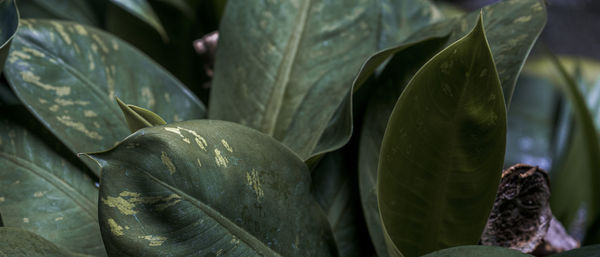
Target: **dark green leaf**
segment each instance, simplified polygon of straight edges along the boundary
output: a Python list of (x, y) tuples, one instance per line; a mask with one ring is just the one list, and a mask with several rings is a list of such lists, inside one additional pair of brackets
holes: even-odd
[(518, 251), (510, 249), (500, 247), (490, 246), (471, 245), (469, 246), (462, 246), (445, 249), (434, 252), (423, 256), (424, 257), (479, 257), (483, 256), (488, 257), (526, 257), (532, 255), (522, 253)]
[(468, 35), (448, 47), (428, 61), (414, 76), (398, 100), (390, 117), (382, 143), (377, 178), (377, 195), (388, 252), (393, 256), (417, 256), (436, 250), (454, 246), (477, 243), (482, 232), (493, 204), (503, 164), (506, 135), (506, 110), (498, 77), (480, 17), (478, 24)]
[[(545, 6), (542, 0), (505, 0), (483, 8), (484, 25), (494, 59), (501, 82), (506, 103), (510, 107), (510, 100), (519, 74), (530, 51), (546, 23), (546, 13)], [(450, 44), (465, 35), (475, 24), (480, 11), (476, 11), (460, 18), (437, 23), (423, 29), (409, 37), (407, 41), (413, 41), (420, 38), (426, 38), (435, 35), (444, 35), (451, 32), (446, 44)]]
[(98, 27), (101, 23), (99, 18), (95, 12), (93, 4), (88, 0), (19, 0), (18, 3), (19, 10), (21, 17), (26, 19), (30, 18), (43, 19), (56, 19), (72, 21), (79, 23)]
[[(346, 152), (342, 149), (326, 154), (312, 172), (312, 194), (326, 214), (334, 235), (339, 251), (341, 257), (364, 256), (368, 255), (367, 249), (369, 248), (368, 236), (364, 236), (361, 231), (363, 220), (362, 219), (360, 202), (358, 200), (357, 181), (356, 174), (357, 170), (345, 154)], [(367, 240), (361, 240), (365, 237)]]
[(17, 30), (19, 22), (19, 14), (15, 5), (14, 0), (7, 0), (0, 2), (0, 73), (2, 73), (3, 69), (9, 50), (12, 40)]
[(564, 252), (551, 255), (549, 256), (552, 257), (600, 257), (600, 245), (596, 244), (598, 245), (592, 245), (572, 250)]
[[(209, 113), (210, 118), (234, 121), (257, 129), (274, 137), (292, 149), (304, 159), (338, 148), (348, 140), (351, 130), (347, 123), (348, 117), (341, 117), (337, 122), (335, 112), (347, 108), (341, 105), (349, 93), (353, 78), (358, 71), (364, 59), (376, 49), (379, 5), (377, 1), (305, 1), (293, 2), (281, 0), (256, 4), (241, 0), (229, 0), (221, 25)], [(335, 141), (324, 135), (327, 129), (343, 132), (344, 136)]]
[(3, 256), (18, 257), (84, 257), (89, 255), (76, 254), (64, 249), (62, 249), (51, 242), (31, 232), (18, 228), (0, 227), (0, 252)]
[(165, 42), (168, 41), (168, 36), (159, 19), (152, 7), (146, 0), (111, 0), (111, 2), (125, 10), (145, 22), (158, 32), (159, 34)]
[(140, 129), (145, 127), (149, 127), (159, 125), (165, 125), (166, 123), (161, 117), (149, 110), (133, 105), (129, 105), (124, 103), (116, 96), (116, 100), (124, 115), (129, 128), (132, 133)]
[(107, 251), (112, 255), (121, 256), (151, 255), (156, 256), (253, 256), (257, 255), (278, 256), (335, 256), (335, 245), (327, 220), (310, 194), (310, 173), (300, 158), (273, 138), (246, 127), (225, 121), (196, 120), (140, 129), (110, 151), (90, 155), (102, 165), (102, 182), (100, 190), (100, 223)]
[(74, 152), (100, 151), (111, 147), (130, 133), (119, 108), (113, 99), (117, 96), (129, 103), (152, 110), (169, 122), (203, 117), (205, 112), (203, 104), (183, 85), (150, 59), (122, 41), (96, 29), (72, 23), (51, 21), (22, 20), (23, 25), (15, 38), (10, 54), (6, 74), (9, 82), (19, 98), (44, 124)]
[(31, 231), (64, 248), (72, 251), (99, 256), (106, 256), (99, 229), (97, 213), (97, 203), (98, 191), (93, 181), (83, 172), (76, 168), (55, 152), (55, 148), (47, 145), (40, 139), (25, 127), (3, 117), (0, 123), (0, 180), (0, 210), (3, 216), (4, 225), (8, 227), (17, 227)]

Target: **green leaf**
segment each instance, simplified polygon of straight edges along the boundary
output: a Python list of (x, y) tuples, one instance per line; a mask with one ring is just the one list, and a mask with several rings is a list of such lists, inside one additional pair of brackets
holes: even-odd
[[(546, 23), (546, 13), (545, 6), (542, 0), (506, 0), (487, 6), (482, 9), (485, 19), (484, 24), (489, 43), (501, 82), (506, 104), (510, 107), (510, 102), (518, 76), (528, 55)], [(450, 32), (447, 43), (449, 44), (464, 36), (475, 23), (480, 11), (476, 11), (457, 19), (437, 23), (423, 29), (412, 35), (407, 41), (414, 41), (421, 38), (425, 38)]]
[(151, 5), (145, 0), (111, 0), (111, 2), (127, 11), (140, 19), (145, 22), (157, 31), (164, 41), (168, 41), (168, 36), (158, 17), (154, 11)]
[[(348, 140), (352, 128), (347, 124), (348, 117), (340, 117), (339, 122), (334, 114), (348, 108), (341, 104), (348, 98), (353, 77), (358, 71), (364, 59), (376, 49), (376, 45), (379, 7), (377, 1), (363, 1), (353, 0), (345, 2), (327, 1), (302, 1), (298, 3), (281, 0), (251, 5), (245, 0), (229, 0), (221, 24), (209, 113), (209, 118), (233, 121), (259, 130), (274, 137), (293, 150), (305, 160), (322, 153), (337, 149)], [(324, 135), (328, 129), (345, 133), (338, 141)]]
[(3, 256), (18, 257), (30, 257), (34, 256), (39, 257), (84, 257), (89, 255), (76, 254), (61, 248), (40, 236), (28, 231), (18, 228), (0, 227), (0, 252)]
[(124, 115), (127, 122), (129, 128), (132, 133), (142, 128), (167, 124), (161, 117), (149, 110), (133, 105), (126, 104), (121, 101), (117, 96), (116, 100)]
[(428, 61), (414, 76), (398, 100), (390, 117), (382, 143), (377, 176), (377, 197), (388, 251), (391, 256), (417, 256), (436, 250), (454, 246), (477, 243), (482, 232), (493, 204), (503, 164), (506, 135), (506, 110), (502, 96), (502, 91), (480, 17), (477, 26), (466, 36), (448, 47)]
[(592, 245), (563, 252), (550, 255), (550, 257), (600, 257), (600, 244), (595, 244), (597, 245)]
[(381, 49), (392, 47), (402, 42), (412, 34), (430, 24), (442, 20), (443, 16), (433, 3), (428, 0), (378, 0), (381, 11), (380, 25), (378, 40), (378, 48)]
[(454, 247), (437, 251), (423, 256), (424, 257), (478, 257), (482, 256), (491, 257), (522, 257), (533, 256), (531, 255), (522, 253), (518, 251), (510, 249), (500, 247), (475, 245), (470, 245), (468, 246), (464, 246)]
[(325, 155), (312, 172), (312, 194), (326, 214), (331, 227), (339, 250), (340, 256), (347, 257), (368, 255), (368, 235), (364, 236), (361, 230), (364, 222), (362, 218), (356, 180), (357, 171), (344, 148)]
[(0, 180), (0, 209), (5, 226), (26, 229), (39, 235), (59, 246), (72, 251), (98, 256), (106, 256), (98, 224), (97, 208), (98, 190), (91, 179), (84, 173), (58, 154), (55, 147), (46, 143), (25, 126), (6, 118), (5, 113), (0, 123)]
[(19, 22), (19, 14), (16, 6), (13, 0), (7, 0), (0, 2), (0, 73), (2, 73), (3, 69), (9, 50), (12, 40), (17, 30)]
[(100, 221), (104, 242), (110, 255), (123, 256), (151, 255), (156, 256), (253, 256), (257, 255), (278, 256), (331, 256), (336, 254), (335, 244), (325, 216), (310, 195), (310, 173), (300, 158), (273, 138), (246, 127), (225, 121), (194, 120), (141, 129), (109, 151), (90, 155), (102, 166), (102, 179), (99, 208)]
[(19, 0), (18, 3), (19, 11), (22, 18), (28, 19), (32, 18), (41, 19), (56, 19), (72, 21), (79, 23), (98, 27), (101, 23), (99, 18), (95, 12), (93, 4), (88, 0)]
[(21, 100), (44, 124), (74, 152), (90, 152), (103, 150), (111, 147), (130, 133), (119, 108), (113, 101), (115, 95), (131, 104), (152, 110), (169, 122), (203, 117), (205, 112), (203, 104), (183, 85), (150, 59), (129, 45), (110, 35), (93, 28), (71, 23), (54, 21), (22, 20), (23, 24), (13, 43), (6, 69), (7, 78), (11, 86)]

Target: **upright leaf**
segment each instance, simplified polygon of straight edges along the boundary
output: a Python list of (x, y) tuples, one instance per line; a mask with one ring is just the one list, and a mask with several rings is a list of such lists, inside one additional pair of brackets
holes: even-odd
[(164, 41), (168, 41), (168, 36), (158, 17), (154, 11), (151, 5), (145, 0), (111, 0), (111, 2), (127, 11), (140, 19), (145, 22), (158, 32)]
[(162, 118), (151, 111), (137, 106), (123, 103), (119, 98), (115, 98), (124, 115), (129, 128), (132, 133), (140, 129), (145, 127), (149, 127), (157, 125), (162, 125), (167, 124)]
[(532, 255), (522, 253), (518, 251), (510, 249), (499, 247), (489, 246), (472, 245), (468, 246), (464, 246), (454, 247), (437, 251), (423, 256), (424, 257), (478, 257), (482, 256), (491, 257), (526, 257)]
[(273, 138), (256, 131), (230, 122), (205, 120), (194, 120), (141, 129), (109, 151), (90, 155), (102, 165), (102, 183), (100, 187), (100, 224), (105, 245), (110, 255), (121, 256), (257, 256), (333, 256), (336, 250), (327, 220), (310, 194), (310, 173), (300, 158)]
[[(237, 122), (271, 135), (295, 151), (305, 160), (319, 153), (333, 150), (347, 141), (351, 130), (345, 117), (340, 118), (342, 126), (337, 127), (338, 120), (332, 120), (350, 90), (353, 77), (357, 72), (364, 59), (376, 49), (378, 1), (347, 0), (343, 1), (293, 1), (281, 0), (259, 3), (240, 0), (229, 0), (220, 28), (219, 46), (217, 52), (209, 117)], [(336, 141), (322, 136), (329, 127), (344, 132), (345, 136)], [(328, 143), (320, 144), (321, 138)]]
[(416, 256), (447, 247), (477, 243), (482, 232), (493, 204), (503, 164), (506, 134), (506, 112), (499, 79), (485, 35), (481, 15), (479, 21), (470, 33), (435, 56), (416, 73), (398, 100), (390, 117), (381, 147), (377, 179), (377, 194), (386, 243), (391, 256)]
[(66, 22), (35, 20), (22, 20), (23, 25), (13, 43), (8, 62), (6, 75), (11, 86), (21, 100), (44, 124), (74, 152), (87, 152), (104, 150), (112, 146), (130, 133), (119, 108), (114, 102), (115, 95), (131, 104), (152, 110), (169, 122), (187, 119), (202, 118), (205, 112), (203, 104), (183, 85), (162, 68), (131, 46), (112, 36), (93, 28)]
[[(71, 251), (99, 256), (106, 256), (100, 233), (97, 214), (97, 203), (98, 191), (91, 179), (55, 152), (55, 148), (47, 145), (39, 138), (25, 127), (4, 117), (0, 123), (0, 179), (0, 209), (5, 227), (20, 228), (34, 232), (55, 244)], [(0, 236), (2, 242), (6, 238)]]
[(19, 15), (14, 0), (6, 0), (1, 2), (0, 3), (0, 73), (2, 73), (3, 69), (9, 50), (12, 40), (17, 30), (19, 22)]
[(16, 228), (4, 227), (0, 227), (0, 252), (3, 256), (20, 257), (30, 257), (34, 256), (39, 257), (84, 257), (88, 255), (77, 254), (61, 248), (40, 236), (26, 230)]

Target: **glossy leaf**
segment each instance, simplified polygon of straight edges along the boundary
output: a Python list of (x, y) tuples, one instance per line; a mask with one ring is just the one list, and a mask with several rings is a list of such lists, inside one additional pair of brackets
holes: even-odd
[(160, 256), (256, 256), (330, 256), (335, 255), (335, 246), (326, 218), (310, 194), (310, 174), (304, 163), (295, 154), (272, 138), (256, 131), (230, 122), (205, 120), (194, 120), (141, 129), (109, 151), (90, 155), (102, 165), (102, 182), (100, 190), (100, 221), (104, 242), (110, 255), (123, 256), (155, 255)]
[(161, 117), (149, 110), (134, 105), (130, 105), (123, 103), (119, 98), (115, 98), (124, 115), (129, 128), (132, 133), (140, 129), (145, 127), (149, 127), (159, 125), (165, 125), (166, 123)]
[(568, 251), (550, 255), (550, 257), (600, 257), (600, 245), (596, 244), (597, 245), (592, 245), (580, 248), (575, 249)]
[(106, 256), (100, 233), (97, 214), (97, 203), (98, 191), (93, 181), (85, 174), (55, 152), (58, 148), (48, 145), (26, 127), (3, 117), (0, 123), (0, 177), (0, 210), (5, 226), (25, 229), (33, 232), (61, 247), (76, 252), (100, 256)]
[(82, 24), (94, 26), (99, 26), (101, 23), (100, 19), (95, 12), (93, 4), (88, 0), (18, 0), (19, 11), (22, 18), (28, 19), (32, 18), (39, 19), (56, 19), (72, 21)]
[(325, 155), (312, 172), (312, 194), (326, 214), (334, 235), (339, 251), (340, 256), (344, 257), (361, 256), (365, 256), (369, 255), (368, 236), (363, 234), (363, 219), (361, 213), (361, 207), (358, 198), (356, 174), (357, 171), (348, 157), (346, 151), (341, 149)]
[[(209, 118), (233, 121), (257, 129), (274, 137), (306, 159), (338, 148), (348, 140), (351, 130), (347, 121), (350, 117), (340, 117), (338, 122), (335, 113), (346, 108), (342, 103), (347, 99), (354, 76), (358, 71), (364, 59), (376, 49), (376, 31), (379, 8), (377, 1), (302, 1), (298, 3), (282, 0), (251, 5), (243, 0), (229, 0), (221, 24), (209, 113)], [(338, 140), (329, 140), (327, 129), (345, 134)]]
[(4, 227), (0, 227), (0, 252), (3, 256), (18, 257), (30, 257), (34, 256), (37, 257), (84, 257), (89, 255), (76, 254), (55, 245), (51, 242), (29, 231), (17, 228)]
[(382, 143), (377, 176), (377, 197), (388, 251), (391, 256), (416, 256), (447, 247), (477, 243), (482, 232), (493, 204), (503, 164), (506, 135), (506, 111), (502, 95), (502, 91), (480, 17), (479, 22), (470, 33), (429, 60), (414, 76), (398, 100), (390, 117)]
[[(528, 55), (546, 23), (546, 12), (544, 2), (540, 0), (505, 0), (483, 8), (484, 25), (501, 83), (506, 104), (510, 107), (510, 102), (518, 76)], [(420, 38), (425, 38), (450, 32), (447, 43), (450, 44), (465, 35), (475, 24), (480, 11), (476, 11), (457, 19), (437, 23), (423, 29), (409, 37), (408, 41), (413, 41)]]
[(169, 122), (187, 119), (202, 118), (205, 112), (203, 104), (184, 86), (158, 65), (132, 47), (120, 40), (96, 29), (72, 23), (54, 21), (22, 20), (23, 25), (14, 40), (6, 69), (7, 78), (11, 86), (21, 100), (43, 123), (75, 153), (80, 152), (100, 151), (111, 147), (130, 133), (119, 108), (113, 99), (117, 96), (129, 103), (152, 110)]
[(17, 30), (19, 22), (19, 16), (14, 0), (6, 0), (1, 2), (0, 3), (0, 73), (2, 73), (3, 69), (9, 50), (12, 40)]
[(152, 6), (145, 0), (111, 0), (111, 2), (127, 11), (140, 19), (145, 22), (157, 31), (164, 41), (168, 41), (168, 36), (158, 17), (152, 8)]
[(443, 19), (442, 13), (428, 0), (378, 0), (380, 6), (381, 12), (378, 46), (379, 49), (389, 48), (402, 42), (412, 34), (426, 26)]
[(462, 246), (445, 249), (434, 252), (423, 256), (424, 257), (478, 257), (482, 256), (491, 257), (526, 257), (532, 255), (522, 253), (518, 251), (510, 249), (499, 247), (489, 246), (472, 245), (468, 246)]

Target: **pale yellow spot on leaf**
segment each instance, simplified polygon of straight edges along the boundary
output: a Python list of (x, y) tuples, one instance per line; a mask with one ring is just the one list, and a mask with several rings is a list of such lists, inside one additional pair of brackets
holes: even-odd
[(55, 91), (55, 92), (58, 96), (62, 96), (69, 95), (71, 90), (70, 87), (65, 86), (61, 87), (58, 87), (47, 84), (40, 82), (40, 77), (35, 75), (30, 71), (21, 71), (20, 74), (22, 78), (25, 82), (31, 83), (46, 90), (50, 90)]
[(117, 40), (112, 39), (111, 41), (113, 49), (116, 51), (120, 50), (119, 49), (119, 44), (115, 41)]
[(99, 135), (99, 133), (95, 131), (91, 131), (86, 128), (84, 124), (80, 122), (76, 122), (71, 119), (71, 117), (62, 115), (64, 116), (61, 116), (57, 117), (57, 120), (65, 125), (74, 129), (82, 133), (83, 133), (90, 138), (98, 140), (102, 140), (104, 138), (103, 137)]
[(202, 166), (200, 159), (198, 159), (196, 160), (199, 167), (203, 167)]
[(4, 202), (6, 200), (5, 197), (0, 197), (0, 203)]
[(143, 239), (150, 241), (148, 245), (152, 247), (157, 246), (161, 246), (168, 238), (160, 236), (148, 235), (144, 236), (138, 236), (138, 238)]
[(247, 171), (246, 176), (248, 184), (254, 191), (256, 195), (257, 201), (260, 202), (264, 196), (264, 194), (258, 173), (256, 170), (252, 169), (252, 170), (249, 174)]
[(532, 17), (533, 16), (529, 15), (527, 16), (523, 16), (518, 18), (513, 22), (516, 23), (524, 23), (530, 21)]
[(37, 57), (44, 58), (45, 56), (45, 54), (35, 49), (27, 47), (24, 47), (22, 48), (23, 52), (24, 52), (32, 54)]
[(221, 142), (224, 147), (230, 152), (233, 153), (233, 149), (230, 146), (226, 140), (222, 139)]
[(47, 100), (40, 98), (38, 99), (41, 104), (44, 104), (48, 102)]
[(85, 110), (84, 112), (84, 116), (87, 117), (95, 117), (99, 115), (92, 110)]
[(226, 168), (228, 164), (228, 160), (223, 156), (222, 156), (220, 151), (218, 149), (214, 149), (215, 157), (215, 161), (217, 166), (224, 167)]
[(88, 52), (88, 59), (89, 63), (88, 68), (90, 70), (95, 70), (95, 64), (92, 53), (90, 52)]
[(30, 219), (28, 218), (23, 218), (23, 222), (25, 223), (29, 223), (30, 221)]
[(53, 220), (55, 221), (60, 221), (64, 220), (64, 217), (60, 216), (62, 217), (58, 217)]
[(31, 59), (31, 56), (21, 51), (16, 50), (12, 50), (14, 51), (11, 51), (10, 56), (8, 59), (8, 60), (10, 63), (14, 63), (19, 60), (27, 60)]
[(36, 191), (38, 192), (34, 192), (33, 196), (36, 198), (40, 198), (44, 196), (48, 191)]
[(75, 100), (76, 101), (66, 99), (58, 98), (54, 100), (54, 102), (62, 106), (66, 106), (77, 105), (86, 106), (90, 104), (90, 102), (89, 101)]
[(88, 34), (88, 33), (84, 26), (83, 26), (79, 24), (75, 24), (74, 26), (76, 31), (77, 31), (77, 33), (83, 36), (87, 36)]
[(161, 154), (161, 160), (163, 164), (167, 167), (171, 175), (175, 173), (176, 172), (176, 168), (172, 161), (171, 160), (167, 155), (166, 152), (162, 151)]
[(122, 230), (123, 230), (123, 227), (117, 224), (115, 220), (111, 218), (110, 218), (107, 220), (111, 231), (115, 236), (123, 236), (124, 234)]
[(109, 51), (109, 49), (104, 42), (105, 41), (102, 41), (98, 35), (94, 34), (93, 33), (92, 38), (100, 47), (104, 53), (108, 53)]
[(143, 87), (141, 90), (141, 95), (146, 99), (149, 108), (153, 108), (156, 102), (153, 94), (149, 87)]
[(53, 112), (57, 112), (58, 111), (60, 107), (59, 106), (55, 104), (56, 105), (53, 105), (48, 109)]
[(181, 138), (185, 138), (185, 137), (182, 133), (182, 131), (188, 132), (194, 136), (194, 140), (196, 143), (202, 150), (207, 151), (206, 146), (207, 148), (207, 143), (205, 139), (193, 130), (180, 127), (172, 128), (174, 127), (165, 127), (165, 130), (169, 132), (174, 133), (181, 137)]
[(68, 45), (70, 45), (72, 41), (69, 35), (64, 29), (63, 25), (57, 22), (51, 22), (52, 24), (55, 28), (59, 34)]

